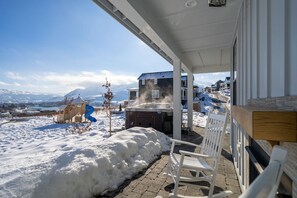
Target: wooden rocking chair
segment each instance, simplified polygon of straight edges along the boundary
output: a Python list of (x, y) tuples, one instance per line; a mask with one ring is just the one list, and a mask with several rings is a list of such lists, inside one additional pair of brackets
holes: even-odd
[[(177, 194), (179, 184), (188, 185), (190, 183), (200, 181), (204, 181), (208, 182), (210, 186), (199, 185), (200, 188), (205, 189), (209, 189), (208, 197), (217, 197), (213, 196), (214, 184), (218, 167), (219, 158), (220, 158), (225, 135), (226, 127), (227, 114), (223, 115), (213, 114), (215, 113), (209, 113), (204, 136), (203, 141), (201, 146), (191, 143), (183, 141), (177, 140), (172, 139), (172, 143), (168, 166), (167, 167), (167, 175), (171, 176), (174, 182), (175, 186), (173, 191), (170, 195), (170, 197), (187, 197)], [(179, 154), (173, 152), (176, 144), (185, 144), (193, 146), (200, 148), (200, 152), (198, 153), (179, 150)], [(182, 169), (186, 169), (194, 172), (196, 174), (193, 176), (185, 176), (181, 175)], [(230, 191), (224, 194), (232, 194)]]

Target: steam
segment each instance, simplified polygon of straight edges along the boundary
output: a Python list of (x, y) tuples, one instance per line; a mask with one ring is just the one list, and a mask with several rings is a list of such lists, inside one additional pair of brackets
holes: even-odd
[[(145, 89), (146, 91), (140, 94), (140, 97), (139, 97), (132, 103), (127, 106), (130, 107), (143, 107), (156, 106), (156, 105), (161, 108), (172, 108), (173, 102), (173, 98), (172, 94), (169, 94), (170, 93), (170, 91), (169, 90), (173, 87), (170, 87), (166, 90), (160, 90), (160, 87), (153, 84), (153, 82), (149, 81), (150, 82), (146, 82)], [(159, 90), (159, 98), (157, 99), (152, 99), (152, 90)], [(170, 95), (165, 95), (164, 95), (165, 93)]]

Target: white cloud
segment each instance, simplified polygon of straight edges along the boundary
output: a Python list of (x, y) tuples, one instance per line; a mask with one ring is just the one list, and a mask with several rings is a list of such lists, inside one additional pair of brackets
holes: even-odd
[(26, 78), (22, 76), (18, 73), (12, 72), (7, 72), (5, 73), (6, 77), (7, 77), (11, 79), (18, 80), (25, 80)]
[(0, 85), (5, 86), (7, 86), (11, 84), (1, 81), (0, 80)]
[(50, 88), (56, 87), (56, 90), (60, 92), (63, 90), (65, 91), (70, 91), (77, 88), (83, 88), (93, 86), (100, 86), (105, 83), (105, 79), (107, 78), (109, 82), (113, 85), (126, 85), (137, 82), (137, 76), (126, 74), (119, 74), (105, 70), (98, 72), (93, 72), (85, 71), (74, 73), (76, 72), (68, 73), (50, 73), (36, 74), (32, 75), (32, 78), (39, 83), (40, 86), (45, 84)]
[(14, 82), (13, 85), (19, 87), (23, 86), (22, 85), (16, 82)]

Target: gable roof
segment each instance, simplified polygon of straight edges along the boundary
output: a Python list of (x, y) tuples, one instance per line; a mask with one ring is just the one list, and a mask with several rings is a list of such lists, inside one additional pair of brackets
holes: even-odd
[(225, 81), (223, 82), (227, 83), (230, 83), (230, 77), (226, 77)]
[(147, 73), (143, 73), (139, 76), (138, 80), (148, 79), (152, 79), (173, 78), (173, 71), (162, 71), (164, 72), (159, 72)]
[[(165, 71), (161, 72), (157, 72), (147, 73), (142, 73), (138, 78), (138, 80), (155, 79), (164, 79), (173, 78), (173, 71)], [(183, 76), (181, 76), (182, 81), (187, 79), (187, 76), (185, 75)]]

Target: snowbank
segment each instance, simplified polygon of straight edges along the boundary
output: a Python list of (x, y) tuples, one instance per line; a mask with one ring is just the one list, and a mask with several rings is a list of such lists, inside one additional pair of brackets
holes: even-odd
[[(13, 197), (90, 197), (93, 194), (100, 194), (108, 190), (116, 189), (126, 178), (129, 178), (144, 168), (158, 156), (163, 151), (168, 149), (169, 141), (168, 137), (161, 133), (152, 129), (135, 128), (120, 132), (118, 132), (110, 138), (106, 129), (108, 125), (108, 120), (104, 112), (95, 115), (98, 121), (91, 124), (91, 130), (82, 134), (73, 134), (66, 130), (71, 125), (67, 124), (54, 124), (51, 117), (34, 117), (26, 119), (20, 119), (7, 123), (7, 120), (0, 119), (0, 166), (0, 197), (8, 198)], [(121, 128), (125, 122), (123, 114), (112, 115), (112, 128)]]
[(144, 128), (136, 127), (123, 131), (119, 132), (105, 141), (99, 144), (95, 144), (91, 145), (86, 148), (78, 148), (70, 152), (66, 152), (57, 159), (55, 164), (50, 171), (41, 177), (41, 181), (33, 193), (33, 197), (50, 197), (90, 197), (95, 194), (101, 194), (107, 191), (114, 190), (125, 180), (130, 178), (135, 174), (145, 168), (163, 152), (169, 150), (169, 138), (163, 134), (151, 128)]

